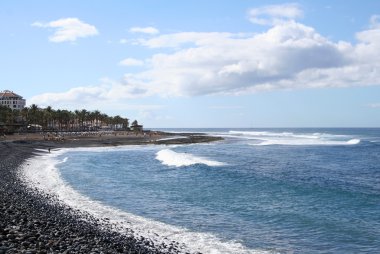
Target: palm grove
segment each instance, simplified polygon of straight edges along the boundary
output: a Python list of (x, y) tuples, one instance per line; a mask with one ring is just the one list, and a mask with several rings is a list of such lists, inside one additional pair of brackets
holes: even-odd
[[(71, 111), (58, 109), (56, 110), (51, 107), (41, 108), (34, 104), (29, 107), (26, 107), (21, 110), (13, 110), (7, 107), (0, 105), (0, 128), (7, 132), (22, 131), (37, 129), (48, 131), (95, 131), (104, 128), (111, 130), (129, 130), (129, 119), (118, 116), (110, 116), (99, 111), (100, 110), (88, 111), (86, 109)], [(132, 124), (132, 126), (138, 126), (138, 122), (135, 120)]]

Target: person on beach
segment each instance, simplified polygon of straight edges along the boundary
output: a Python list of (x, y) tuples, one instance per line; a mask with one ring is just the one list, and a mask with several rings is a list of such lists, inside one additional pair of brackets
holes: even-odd
[(50, 153), (51, 148), (49, 146), (48, 151)]

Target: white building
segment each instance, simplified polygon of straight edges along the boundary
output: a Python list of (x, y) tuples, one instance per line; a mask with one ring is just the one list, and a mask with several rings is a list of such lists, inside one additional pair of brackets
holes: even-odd
[(14, 110), (20, 110), (24, 108), (26, 103), (26, 100), (21, 96), (17, 94), (12, 91), (6, 90), (0, 92), (0, 105), (9, 107), (10, 108)]

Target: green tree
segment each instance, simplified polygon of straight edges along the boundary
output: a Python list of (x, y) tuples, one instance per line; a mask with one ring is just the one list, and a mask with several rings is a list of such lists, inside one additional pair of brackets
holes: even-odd
[(138, 126), (139, 125), (137, 120), (134, 120), (131, 125), (133, 127)]
[[(22, 125), (26, 127), (30, 124), (37, 124), (42, 126), (44, 130), (52, 129), (60, 131), (87, 130), (89, 126), (92, 129), (97, 129), (105, 125), (109, 126), (112, 130), (121, 129), (126, 130), (129, 126), (129, 119), (121, 117), (120, 115), (112, 116), (103, 113), (98, 110), (88, 111), (86, 109), (71, 111), (63, 109), (59, 109), (55, 110), (50, 106), (43, 109), (38, 107), (35, 103), (27, 107), (26, 107), (20, 111), (18, 110), (13, 110), (4, 106), (0, 106), (0, 126), (15, 126)], [(132, 126), (138, 125), (137, 119), (132, 122)]]
[(39, 119), (38, 120), (39, 114), (38, 116), (39, 110), (39, 109), (37, 105), (36, 104), (32, 104), (29, 108), (29, 120), (30, 120), (32, 124), (37, 124)]

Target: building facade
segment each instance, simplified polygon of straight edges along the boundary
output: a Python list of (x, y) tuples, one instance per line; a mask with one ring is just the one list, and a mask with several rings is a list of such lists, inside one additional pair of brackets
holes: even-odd
[(12, 91), (6, 90), (0, 92), (0, 104), (1, 106), (5, 106), (10, 108), (13, 110), (20, 110), (24, 108), (26, 103), (26, 100), (21, 96), (17, 94)]

